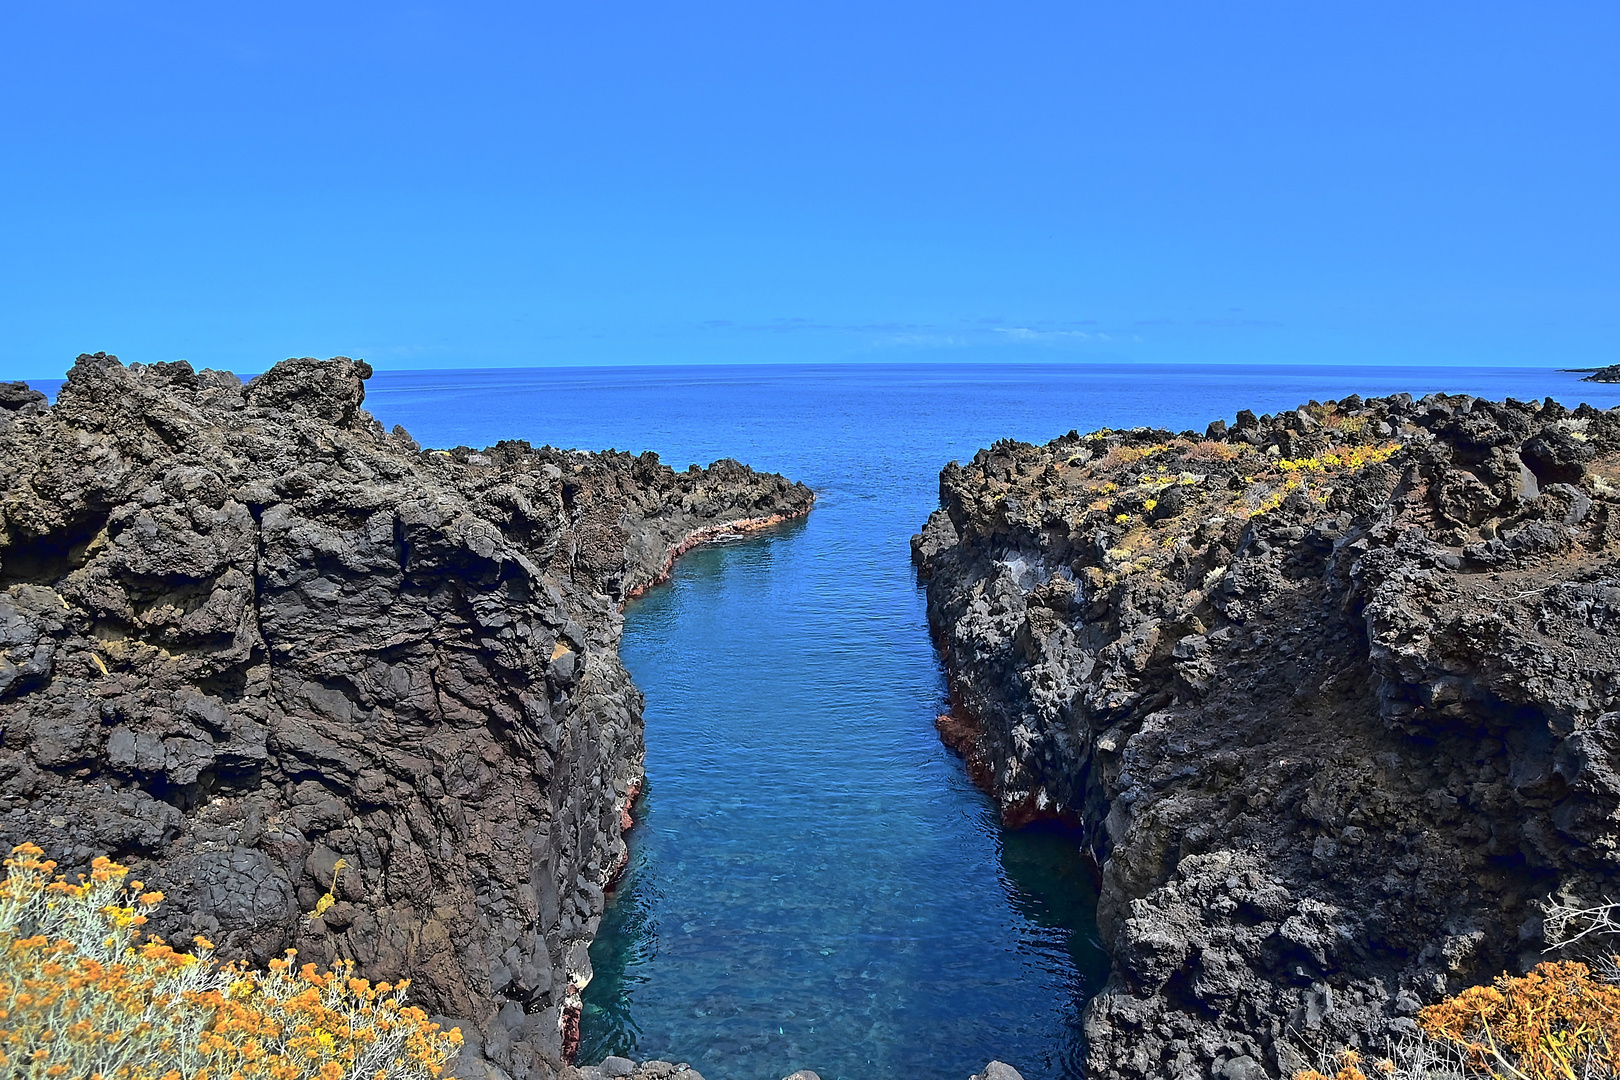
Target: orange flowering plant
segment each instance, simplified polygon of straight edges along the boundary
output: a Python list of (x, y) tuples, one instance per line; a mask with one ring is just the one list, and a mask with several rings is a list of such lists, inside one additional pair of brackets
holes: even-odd
[(1492, 985), (1470, 988), (1418, 1012), (1420, 1035), (1402, 1041), (1385, 1057), (1364, 1068), (1364, 1059), (1352, 1049), (1339, 1052), (1337, 1071), (1307, 1069), (1294, 1073), (1293, 1080), (1370, 1080), (1369, 1073), (1397, 1080), (1611, 1080), (1620, 1075), (1620, 987), (1594, 976), (1586, 964), (1575, 961), (1542, 962), (1524, 976), (1501, 975)]
[(462, 1042), (459, 1030), (443, 1032), (420, 1009), (403, 1004), (407, 983), (373, 985), (352, 975), (352, 963), (342, 961), (324, 974), (308, 963), (295, 971), (292, 951), (263, 973), (213, 959), (211, 943), (197, 937), (193, 954), (182, 953), (155, 939), (140, 943), (140, 929), (163, 896), (127, 879), (129, 870), (104, 857), (94, 861), (89, 879), (67, 882), (34, 844), (14, 848), (0, 890), (0, 1074), (24, 1080), (424, 1080), (439, 1076)]
[(1593, 978), (1586, 964), (1574, 961), (1540, 963), (1524, 977), (1500, 976), (1492, 986), (1476, 986), (1419, 1012), (1419, 1022), (1426, 1033), (1463, 1049), (1470, 1063), (1480, 1074), (1553, 1080), (1613, 1076), (1620, 1072), (1620, 988)]
[[(1338, 1068), (1330, 1074), (1311, 1069), (1302, 1070), (1294, 1074), (1293, 1080), (1368, 1080), (1368, 1076), (1361, 1066), (1365, 1060), (1359, 1052), (1348, 1048), (1341, 1051), (1338, 1056)], [(1375, 1077), (1395, 1076), (1397, 1067), (1392, 1059), (1381, 1059), (1372, 1065)], [(1426, 1078), (1432, 1074), (1422, 1073)]]

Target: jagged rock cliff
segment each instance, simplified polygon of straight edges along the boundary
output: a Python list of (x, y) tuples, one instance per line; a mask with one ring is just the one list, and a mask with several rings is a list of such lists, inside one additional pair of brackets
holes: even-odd
[(1100, 932), (1115, 964), (1108, 986), (1086, 1012), (1092, 1076), (1254, 1078), (1300, 1065), (1289, 1047), (1376, 1043), (1411, 1030), (1418, 1005), (1538, 959), (1544, 898), (1620, 896), (1620, 745), (1620, 574), (1620, 416), (1584, 407), (1405, 396), (1311, 404), (1289, 414), (1214, 423), (1204, 435), (1143, 430), (1065, 436), (1041, 448), (1005, 441), (941, 473), (941, 507), (913, 543), (954, 699), (940, 729), (998, 798), (1009, 823), (1053, 816), (1077, 824), (1101, 871)]
[[(571, 453), (508, 442), (486, 450), (421, 451), (400, 428), (389, 434), (361, 408), (369, 366), (347, 359), (286, 361), (250, 383), (181, 363), (126, 367), (102, 354), (80, 357), (53, 407), (23, 384), (0, 384), (0, 840), (38, 842), (67, 869), (109, 852), (169, 897), (152, 929), (188, 947), (194, 933), (259, 964), (293, 946), (305, 961), (352, 957), (370, 979), (413, 978), (412, 1000), (473, 1027), (466, 1069), (482, 1076), (481, 1057), (521, 1079), (557, 1070), (608, 884), (623, 859), (622, 810), (641, 777), (641, 699), (618, 658), (619, 602), (666, 571), (673, 554), (695, 539), (807, 512), (809, 489), (728, 461), (678, 474), (648, 455)], [(329, 887), (337, 899), (318, 919), (308, 917)]]

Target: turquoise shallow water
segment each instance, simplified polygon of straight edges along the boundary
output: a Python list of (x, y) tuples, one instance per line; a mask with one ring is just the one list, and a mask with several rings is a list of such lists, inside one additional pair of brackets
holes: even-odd
[(1107, 972), (1094, 940), (1094, 892), (1067, 839), (1056, 833), (1003, 834), (991, 808), (932, 732), (945, 693), (908, 557), (908, 539), (935, 506), (938, 467), (1004, 435), (1040, 442), (1072, 429), (1144, 424), (1198, 429), (1243, 407), (1265, 412), (1342, 394), (1442, 390), (1617, 404), (1620, 388), (1578, 384), (1574, 375), (1545, 371), (1252, 368), (1247, 367), (823, 367), (570, 369), (377, 374), (367, 404), (385, 424), (402, 423), (426, 446), (483, 445), (505, 436), (586, 448), (655, 449), (676, 468), (726, 455), (809, 482), (821, 495), (813, 515), (764, 537), (689, 553), (674, 580), (630, 608), (622, 654), (646, 696), (648, 789), (637, 805), (631, 866), (601, 928), (583, 1023), (585, 1061), (613, 1052), (692, 1061), (711, 1080), (773, 1080), (803, 1066), (834, 1078), (962, 1078), (997, 1056), (1032, 1078), (1079, 1076), (1081, 1008)]

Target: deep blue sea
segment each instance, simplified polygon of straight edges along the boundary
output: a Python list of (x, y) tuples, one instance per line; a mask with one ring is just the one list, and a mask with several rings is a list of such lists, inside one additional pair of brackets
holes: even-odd
[(1550, 370), (1123, 366), (827, 366), (378, 372), (366, 404), (384, 424), (403, 423), (424, 446), (484, 445), (509, 436), (566, 447), (654, 450), (677, 469), (727, 456), (810, 483), (821, 499), (811, 516), (765, 536), (687, 554), (671, 583), (629, 608), (622, 656), (646, 696), (647, 788), (637, 807), (630, 868), (604, 919), (585, 1002), (582, 1061), (612, 1053), (690, 1061), (710, 1080), (773, 1080), (805, 1067), (827, 1079), (963, 1080), (993, 1057), (1013, 1063), (1028, 1079), (1080, 1076), (1080, 1012), (1107, 972), (1094, 938), (1094, 888), (1069, 839), (1051, 832), (1003, 833), (989, 799), (974, 789), (932, 729), (946, 698), (907, 544), (935, 505), (939, 467), (1003, 436), (1042, 442), (1073, 429), (1145, 425), (1198, 430), (1245, 407), (1264, 413), (1346, 394), (1453, 392), (1620, 405), (1620, 387), (1578, 383), (1579, 376)]

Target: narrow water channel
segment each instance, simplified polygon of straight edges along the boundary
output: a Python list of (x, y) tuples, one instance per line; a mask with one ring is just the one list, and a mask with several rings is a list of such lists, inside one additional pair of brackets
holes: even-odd
[(583, 1020), (584, 1062), (615, 1052), (691, 1061), (711, 1080), (773, 1080), (804, 1066), (831, 1080), (962, 1080), (994, 1056), (1038, 1080), (1080, 1075), (1080, 1012), (1107, 970), (1094, 940), (1094, 892), (1067, 836), (1036, 832), (1007, 833), (931, 728), (945, 695), (908, 556), (908, 539), (935, 506), (939, 466), (1004, 436), (1042, 442), (1071, 429), (1144, 425), (1198, 429), (1241, 408), (1275, 412), (1314, 398), (1437, 390), (1612, 405), (1620, 393), (1551, 370), (984, 364), (382, 372), (371, 382), (367, 405), (385, 424), (402, 423), (426, 446), (486, 445), (504, 437), (588, 448), (655, 449), (675, 468), (728, 456), (811, 483), (822, 499), (810, 517), (766, 536), (689, 553), (672, 581), (628, 609), (622, 655), (646, 696), (648, 787), (637, 808), (630, 869), (601, 926)]
[(672, 582), (629, 610), (622, 655), (646, 696), (648, 790), (638, 806), (631, 865), (592, 954), (597, 974), (587, 990), (582, 1061), (613, 1052), (691, 1060), (710, 1079), (773, 1077), (810, 1067), (826, 1078), (966, 1076), (994, 1056), (1017, 1057), (1028, 1077), (1074, 1075), (1078, 1070), (1080, 1008), (1106, 972), (1089, 930), (1094, 921), (1092, 885), (1071, 841), (1050, 833), (1003, 834), (990, 801), (970, 785), (931, 727), (945, 690), (924, 631), (921, 601), (903, 558), (862, 556), (854, 540), (883, 503), (833, 488), (809, 518), (766, 538), (694, 552)]

